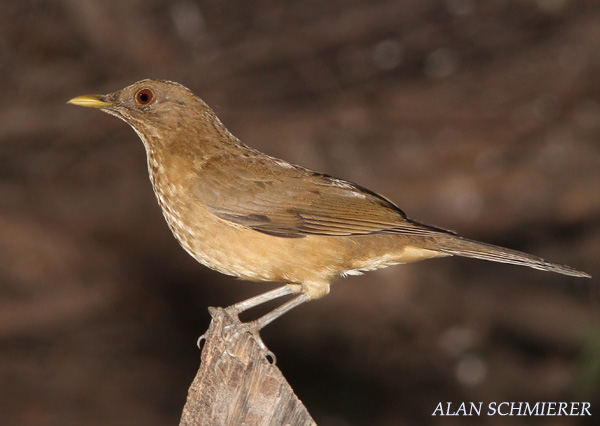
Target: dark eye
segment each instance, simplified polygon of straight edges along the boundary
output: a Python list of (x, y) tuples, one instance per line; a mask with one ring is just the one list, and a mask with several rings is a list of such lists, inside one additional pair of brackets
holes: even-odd
[(135, 98), (136, 102), (140, 105), (146, 105), (150, 103), (153, 99), (154, 95), (152, 91), (149, 89), (141, 89), (136, 93)]

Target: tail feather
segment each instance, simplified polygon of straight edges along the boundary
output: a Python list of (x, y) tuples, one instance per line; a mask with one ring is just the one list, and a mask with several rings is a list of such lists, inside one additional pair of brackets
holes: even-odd
[(536, 269), (553, 272), (576, 277), (584, 277), (591, 278), (591, 275), (568, 266), (549, 262), (539, 257), (525, 253), (489, 244), (466, 239), (459, 237), (441, 237), (436, 240), (436, 246), (435, 250), (448, 254), (479, 259), (504, 263), (526, 266)]

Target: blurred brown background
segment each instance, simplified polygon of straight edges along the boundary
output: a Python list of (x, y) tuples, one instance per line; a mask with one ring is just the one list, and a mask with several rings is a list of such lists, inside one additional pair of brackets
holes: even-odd
[[(200, 358), (194, 341), (208, 327), (207, 305), (225, 306), (273, 287), (233, 280), (204, 268), (187, 255), (169, 234), (148, 182), (143, 146), (130, 127), (110, 116), (64, 104), (78, 94), (112, 92), (142, 78), (165, 78), (183, 83), (208, 102), (236, 136), (269, 154), (356, 182), (391, 198), (413, 218), (458, 231), (465, 236), (526, 251), (600, 275), (600, 4), (595, 0), (568, 0), (238, 1), (153, 1), (33, 0), (0, 2), (0, 424), (5, 425), (176, 425)], [(590, 401), (597, 418), (600, 401), (600, 339), (598, 282), (486, 262), (453, 258), (391, 268), (338, 281), (327, 298), (296, 309), (265, 329), (262, 336), (278, 357), (278, 364), (320, 426), (506, 424), (507, 418), (431, 418), (438, 401)], [(593, 418), (510, 418), (511, 424), (591, 425)]]

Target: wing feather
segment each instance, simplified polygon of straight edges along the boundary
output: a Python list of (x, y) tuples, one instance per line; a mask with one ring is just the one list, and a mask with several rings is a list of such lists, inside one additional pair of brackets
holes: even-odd
[(239, 163), (228, 157), (221, 157), (206, 164), (201, 172), (206, 178), (194, 188), (194, 194), (206, 204), (213, 213), (222, 219), (272, 235), (291, 238), (299, 238), (310, 235), (345, 236), (390, 233), (426, 236), (454, 233), (449, 231), (412, 221), (392, 202), (377, 194), (353, 183), (322, 174), (268, 157), (258, 156), (246, 163), (244, 169), (239, 169)]

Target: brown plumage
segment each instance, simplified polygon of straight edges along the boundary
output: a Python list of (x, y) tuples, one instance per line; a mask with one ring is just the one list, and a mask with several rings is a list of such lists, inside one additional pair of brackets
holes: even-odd
[(229, 132), (206, 104), (186, 88), (174, 82), (144, 80), (109, 95), (90, 95), (74, 98), (69, 103), (99, 109), (120, 118), (132, 126), (143, 141), (147, 154), (150, 178), (167, 223), (180, 244), (201, 263), (220, 272), (248, 280), (287, 282), (286, 286), (237, 304), (234, 308), (240, 311), (277, 297), (294, 293), (297, 297), (259, 320), (255, 325), (259, 328), (300, 303), (327, 295), (332, 280), (336, 277), (424, 259), (454, 255), (527, 266), (577, 277), (590, 277), (586, 273), (524, 253), (462, 238), (451, 232), (411, 220), (391, 201), (356, 184), (313, 171), (264, 154), (242, 143)]

